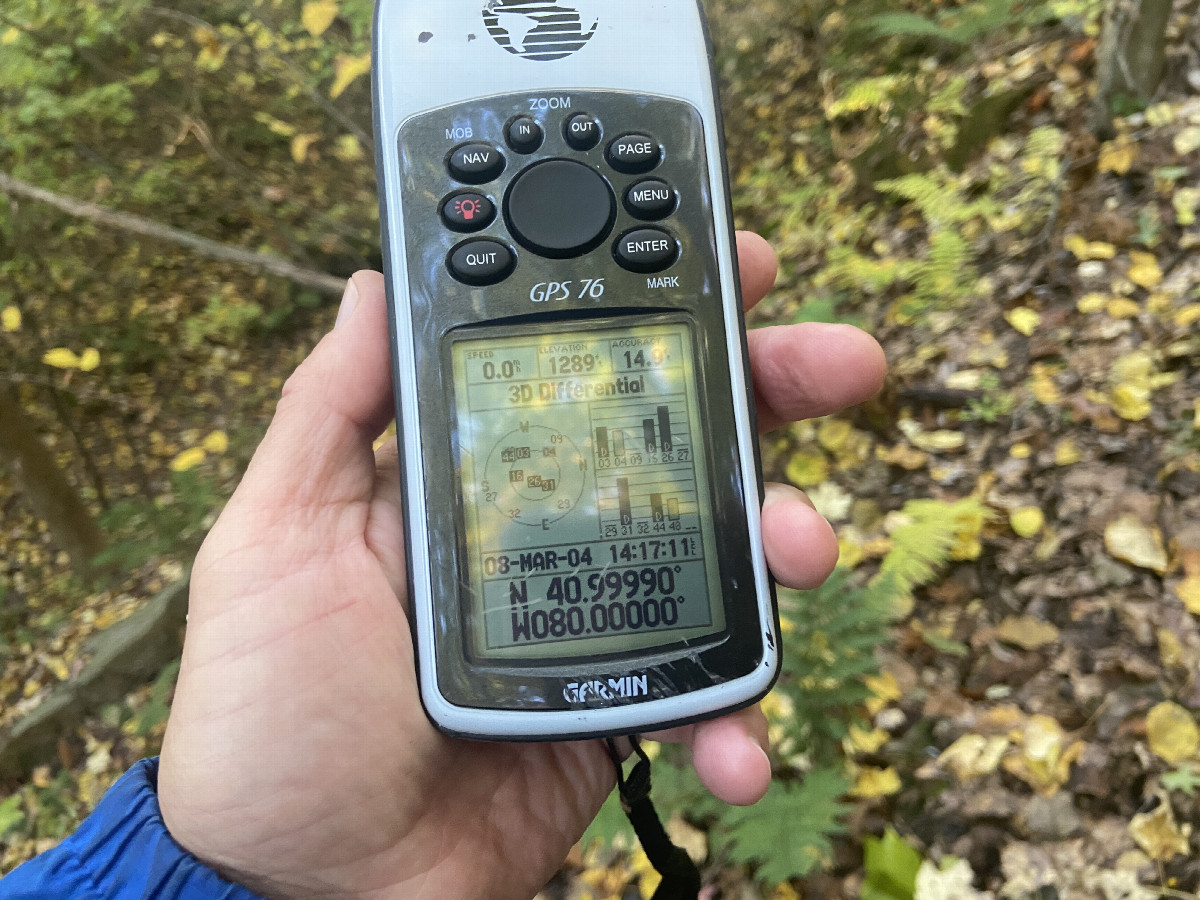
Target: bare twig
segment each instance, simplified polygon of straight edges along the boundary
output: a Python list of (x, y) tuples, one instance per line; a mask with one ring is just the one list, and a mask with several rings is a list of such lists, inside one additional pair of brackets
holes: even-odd
[(0, 190), (12, 196), (22, 197), (44, 203), (70, 215), (146, 237), (179, 245), (206, 257), (264, 271), (332, 296), (341, 296), (346, 282), (342, 279), (302, 267), (278, 256), (241, 249), (157, 222), (65, 196), (40, 188), (0, 172)]

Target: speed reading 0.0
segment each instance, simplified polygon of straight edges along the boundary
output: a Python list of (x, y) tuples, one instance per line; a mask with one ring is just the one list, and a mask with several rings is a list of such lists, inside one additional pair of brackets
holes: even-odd
[(466, 536), (466, 573), (474, 608), (469, 631), (472, 650), (482, 658), (524, 658), (624, 652), (703, 637), (724, 629), (707, 467), (696, 434), (700, 423), (690, 328), (682, 321), (608, 329), (552, 330), (452, 343), (456, 434)]

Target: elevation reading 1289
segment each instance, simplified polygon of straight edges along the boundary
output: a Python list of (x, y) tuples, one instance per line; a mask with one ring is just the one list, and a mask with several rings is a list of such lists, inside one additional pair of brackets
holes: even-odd
[(653, 324), (466, 338), (452, 342), (457, 447), (467, 539), (468, 622), (475, 656), (520, 659), (623, 653), (717, 634), (724, 628), (706, 458), (699, 439), (698, 391), (690, 331), (686, 321), (661, 320)]

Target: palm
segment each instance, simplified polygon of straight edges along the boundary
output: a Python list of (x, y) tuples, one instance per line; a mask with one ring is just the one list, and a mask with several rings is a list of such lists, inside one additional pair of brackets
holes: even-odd
[[(448, 739), (430, 726), (418, 702), (410, 632), (395, 586), (403, 579), (401, 522), (394, 496), (394, 460), (386, 460), (372, 479), (347, 468), (326, 484), (337, 502), (314, 509), (303, 495), (263, 516), (252, 496), (237, 495), (198, 557), (193, 577), (193, 597), (237, 597), (231, 608), (193, 603), (188, 645), (163, 762), (160, 791), (167, 797), (203, 798), (167, 821), (179, 840), (235, 877), (270, 895), (281, 887), (248, 874), (264, 870), (290, 872), (286, 892), (337, 890), (388, 896), (415, 896), (411, 883), (436, 869), (440, 896), (528, 898), (549, 878), (612, 786), (611, 765), (596, 743), (516, 745), (470, 743)], [(202, 834), (191, 835), (186, 822), (202, 821)], [(269, 839), (286, 822), (287, 841)], [(263, 586), (248, 596), (247, 583)]]
[[(472, 743), (446, 738), (431, 727), (420, 706), (406, 606), (400, 488), (394, 447), (373, 455), (370, 446), (390, 417), (391, 397), (382, 280), (359, 274), (359, 303), (290, 379), (267, 438), (195, 562), (184, 659), (161, 762), (159, 792), (165, 822), (180, 843), (222, 872), (272, 898), (335, 896), (528, 899), (545, 883), (596, 811), (612, 783), (612, 769), (599, 742), (517, 745)], [(755, 333), (751, 341), (761, 418), (772, 425), (803, 415), (823, 415), (875, 392), (885, 368), (878, 346), (859, 331), (798, 326)], [(761, 797), (770, 775), (762, 713), (751, 710), (672, 734), (691, 745), (697, 772), (718, 797), (746, 804)], [(763, 516), (764, 547), (777, 579), (794, 587), (813, 586), (827, 576), (837, 552), (830, 527), (791, 489), (772, 489)], [(774, 261), (764, 243), (742, 237), (743, 281), (749, 303), (761, 298), (774, 277)]]

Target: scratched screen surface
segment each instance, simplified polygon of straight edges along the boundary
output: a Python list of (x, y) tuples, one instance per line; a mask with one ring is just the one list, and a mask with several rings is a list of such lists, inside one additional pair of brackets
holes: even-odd
[(484, 658), (521, 659), (619, 654), (712, 635), (724, 629), (724, 609), (718, 586), (710, 486), (703, 441), (694, 439), (702, 427), (690, 331), (684, 321), (601, 330), (587, 329), (456, 341), (453, 346), (456, 440), (467, 547), (467, 619), (473, 653)]

